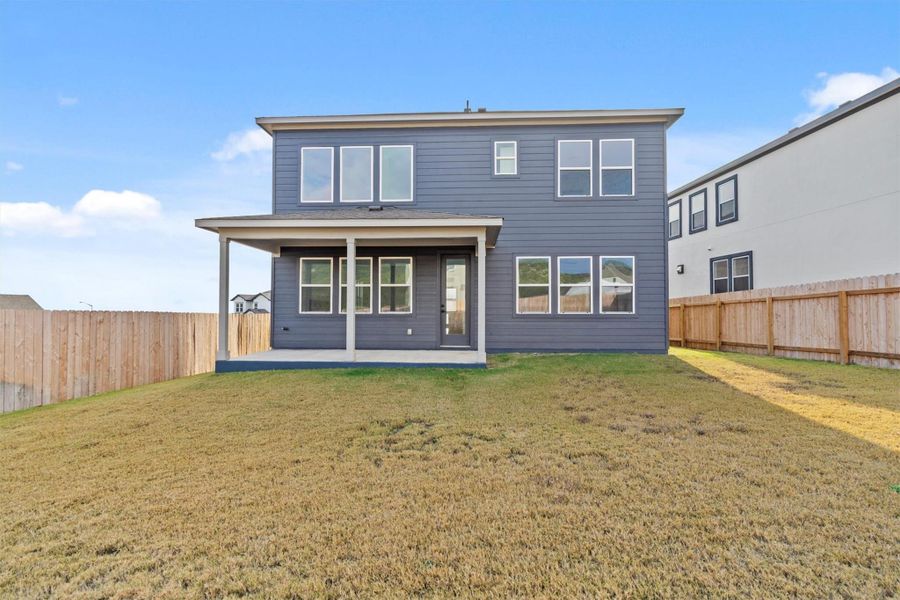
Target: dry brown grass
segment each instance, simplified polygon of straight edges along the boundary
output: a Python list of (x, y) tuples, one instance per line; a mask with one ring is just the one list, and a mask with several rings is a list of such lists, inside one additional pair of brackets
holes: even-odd
[(499, 356), (488, 371), (414, 370), (289, 372), (199, 376), (0, 417), (0, 595), (29, 597), (446, 596), (629, 596), (882, 597), (898, 593), (900, 522), (900, 454), (890, 449), (900, 407), (900, 373), (865, 368), (678, 350), (671, 356)]

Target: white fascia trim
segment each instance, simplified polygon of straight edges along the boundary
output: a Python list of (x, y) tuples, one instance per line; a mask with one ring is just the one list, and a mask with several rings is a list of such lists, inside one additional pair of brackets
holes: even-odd
[(468, 227), (472, 226), (497, 227), (503, 227), (503, 218), (469, 218), (461, 217), (457, 219), (339, 219), (320, 220), (300, 219), (200, 219), (196, 220), (196, 227), (214, 230), (221, 228), (295, 228), (308, 229), (331, 228), (375, 228), (392, 227), (396, 228), (411, 227)]

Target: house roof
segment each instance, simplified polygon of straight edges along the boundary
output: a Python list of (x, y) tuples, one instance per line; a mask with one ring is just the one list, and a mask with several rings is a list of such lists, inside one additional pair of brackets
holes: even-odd
[(237, 294), (230, 299), (233, 301), (239, 298), (249, 302), (260, 296), (268, 300), (270, 299), (271, 291), (265, 291), (260, 293), (252, 294)]
[(374, 206), (370, 207), (343, 207), (331, 209), (313, 210), (291, 213), (267, 214), (218, 217), (211, 217), (196, 220), (197, 226), (203, 228), (201, 222), (216, 221), (230, 222), (237, 221), (305, 221), (360, 220), (426, 219), (430, 220), (485, 219), (494, 219), (499, 217), (482, 216), (474, 215), (427, 211), (391, 206)]
[(669, 200), (729, 172), (815, 132), (869, 106), (900, 92), (900, 77), (855, 100), (845, 103), (834, 110), (802, 126), (792, 129), (786, 134), (714, 170), (709, 172), (678, 188), (668, 194)]
[(431, 127), (459, 127), (513, 125), (544, 125), (660, 122), (670, 126), (683, 114), (684, 108), (662, 108), (656, 109), (547, 110), (531, 111), (493, 111), (396, 113), (340, 115), (260, 117), (255, 120), (257, 124), (271, 134), (277, 130), (388, 128)]
[(21, 310), (42, 310), (42, 307), (29, 295), (5, 294), (0, 294), (0, 309)]

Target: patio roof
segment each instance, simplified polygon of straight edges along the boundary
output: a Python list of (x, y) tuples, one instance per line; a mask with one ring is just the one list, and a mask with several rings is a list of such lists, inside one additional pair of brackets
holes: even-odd
[(488, 247), (494, 247), (503, 223), (502, 217), (426, 211), (417, 209), (393, 207), (355, 207), (307, 211), (291, 213), (200, 218), (195, 221), (196, 227), (217, 233), (239, 243), (278, 254), (282, 246), (316, 246), (343, 245), (348, 237), (355, 238), (360, 245), (433, 245), (438, 242), (443, 245), (472, 245), (479, 234), (484, 235)]

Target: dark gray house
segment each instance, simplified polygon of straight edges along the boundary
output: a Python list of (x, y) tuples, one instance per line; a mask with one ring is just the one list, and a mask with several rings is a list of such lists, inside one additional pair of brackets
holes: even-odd
[(666, 234), (666, 129), (682, 115), (683, 109), (630, 110), (524, 111), (396, 114), (258, 118), (256, 123), (273, 136), (273, 206), (271, 214), (197, 219), (197, 226), (220, 235), (220, 339), (226, 339), (228, 303), (228, 248), (232, 240), (272, 254), (272, 352), (229, 359), (226, 347), (219, 348), (219, 370), (340, 365), (356, 363), (484, 365), (488, 351), (590, 351), (663, 352), (667, 351)]

